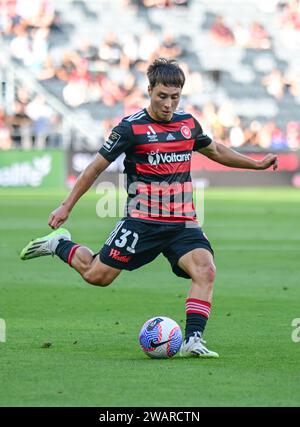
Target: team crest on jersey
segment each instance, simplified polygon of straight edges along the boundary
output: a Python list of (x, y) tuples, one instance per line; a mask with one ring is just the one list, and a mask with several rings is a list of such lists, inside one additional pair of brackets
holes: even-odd
[(182, 134), (184, 138), (189, 139), (190, 139), (192, 134), (191, 135), (191, 131), (189, 127), (185, 125), (181, 127), (181, 134)]

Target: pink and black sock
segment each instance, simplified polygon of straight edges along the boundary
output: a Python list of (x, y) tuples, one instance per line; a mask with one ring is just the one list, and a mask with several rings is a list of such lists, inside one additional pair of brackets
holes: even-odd
[(193, 298), (187, 298), (186, 303), (186, 318), (185, 339), (186, 339), (194, 335), (195, 332), (200, 332), (202, 335), (206, 326), (207, 321), (209, 317), (211, 308), (211, 304), (209, 302)]
[(60, 239), (58, 244), (55, 250), (56, 255), (71, 266), (72, 259), (76, 251), (76, 250), (81, 246), (69, 240)]

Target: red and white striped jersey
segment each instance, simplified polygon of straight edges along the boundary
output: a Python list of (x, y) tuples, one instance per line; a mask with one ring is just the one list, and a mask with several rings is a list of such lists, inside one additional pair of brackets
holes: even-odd
[(141, 220), (152, 221), (166, 224), (190, 221), (196, 221), (196, 215), (193, 202), (193, 190), (190, 172), (192, 152), (208, 146), (212, 141), (208, 136), (204, 134), (199, 123), (191, 114), (183, 112), (175, 112), (171, 121), (158, 122), (152, 119), (145, 108), (137, 113), (123, 119), (112, 131), (108, 139), (98, 152), (105, 158), (112, 163), (120, 154), (125, 153), (124, 172), (127, 176), (127, 187), (128, 197), (125, 216)]

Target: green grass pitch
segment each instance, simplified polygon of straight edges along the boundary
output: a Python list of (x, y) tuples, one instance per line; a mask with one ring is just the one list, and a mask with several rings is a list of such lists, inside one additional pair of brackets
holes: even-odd
[[(178, 357), (168, 360), (151, 360), (139, 349), (138, 334), (141, 326), (147, 319), (156, 315), (164, 315), (176, 319), (184, 329), (184, 307), (189, 281), (175, 277), (163, 255), (140, 270), (122, 273), (112, 285), (106, 288), (94, 287), (84, 283), (76, 272), (56, 258), (46, 257), (25, 262), (18, 260), (19, 252), (29, 239), (48, 233), (47, 220), (49, 212), (57, 206), (65, 193), (22, 190), (0, 190), (1, 232), (0, 248), (1, 254), (0, 317), (6, 321), (6, 342), (0, 342), (0, 406), (186, 406), (300, 406), (300, 342), (292, 342), (292, 320), (300, 316), (300, 191), (295, 189), (208, 189), (205, 194), (205, 230), (216, 252), (217, 276), (212, 313), (205, 335), (209, 346), (220, 354), (219, 360), (182, 359)], [(116, 219), (99, 219), (96, 214), (97, 195), (91, 192), (80, 201), (66, 225), (72, 233), (73, 240), (98, 250), (115, 224)]]

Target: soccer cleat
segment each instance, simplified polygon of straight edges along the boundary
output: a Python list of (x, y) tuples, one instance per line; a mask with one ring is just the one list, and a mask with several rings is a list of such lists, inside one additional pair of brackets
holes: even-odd
[(20, 257), (22, 260), (26, 260), (38, 257), (50, 255), (55, 255), (55, 250), (58, 244), (60, 239), (67, 240), (71, 240), (71, 235), (68, 230), (62, 228), (58, 228), (58, 229), (43, 237), (35, 239), (28, 243), (20, 253)]
[(219, 357), (218, 353), (214, 352), (210, 350), (206, 347), (203, 345), (207, 342), (201, 338), (201, 334), (199, 332), (195, 332), (193, 336), (189, 337), (188, 339), (183, 342), (180, 351), (180, 356), (183, 357), (190, 357), (213, 358), (217, 358)]

